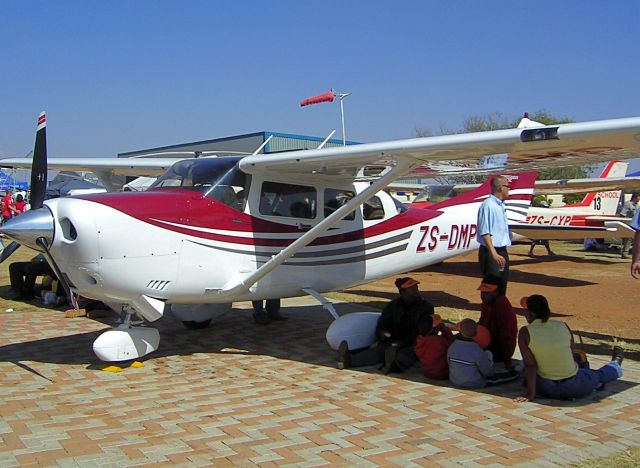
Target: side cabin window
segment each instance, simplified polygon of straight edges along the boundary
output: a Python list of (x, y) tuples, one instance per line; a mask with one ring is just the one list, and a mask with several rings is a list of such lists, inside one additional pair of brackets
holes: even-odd
[(180, 161), (171, 166), (148, 190), (156, 189), (179, 188), (200, 192), (205, 196), (215, 199), (235, 209), (243, 211), (245, 207), (250, 181), (250, 177), (239, 169), (238, 162), (242, 157), (225, 157), (188, 159)]
[(374, 196), (365, 202), (362, 207), (364, 220), (379, 220), (384, 219), (385, 213), (383, 205), (381, 200), (378, 196)]
[(317, 195), (315, 187), (266, 181), (262, 184), (259, 208), (260, 213), (264, 215), (312, 219), (316, 218)]
[[(346, 190), (333, 189), (325, 189), (324, 194), (324, 216), (327, 217), (345, 204), (355, 196), (354, 191)], [(355, 220), (355, 210), (343, 218), (345, 220)]]

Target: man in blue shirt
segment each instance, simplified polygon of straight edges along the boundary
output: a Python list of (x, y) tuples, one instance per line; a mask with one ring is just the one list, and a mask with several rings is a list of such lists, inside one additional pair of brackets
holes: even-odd
[(511, 244), (506, 208), (504, 201), (509, 197), (509, 183), (505, 176), (496, 176), (491, 181), (491, 194), (480, 206), (477, 218), (477, 240), (480, 245), (479, 252), (479, 262), (483, 278), (494, 278), (500, 280), (499, 289), (501, 294), (505, 296), (509, 271), (509, 259), (507, 249)]

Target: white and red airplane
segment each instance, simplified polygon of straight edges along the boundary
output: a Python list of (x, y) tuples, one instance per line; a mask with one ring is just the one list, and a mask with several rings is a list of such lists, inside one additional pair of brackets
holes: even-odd
[[(631, 191), (640, 189), (640, 177), (624, 177), (629, 163), (622, 161), (610, 161), (603, 170), (599, 178), (564, 180), (536, 180), (534, 193), (576, 193), (589, 191), (581, 202), (556, 208), (548, 208), (533, 206), (529, 207), (525, 222), (513, 219), (510, 223), (514, 241), (525, 238), (546, 239), (617, 238), (632, 237), (635, 233), (629, 225), (630, 218), (616, 216), (622, 188)], [(434, 187), (428, 187), (411, 203), (411, 207), (437, 209), (442, 204), (425, 201)], [(477, 184), (442, 186), (435, 187), (436, 191), (461, 194), (479, 188)]]
[[(123, 315), (122, 324), (98, 337), (93, 345), (96, 355), (104, 361), (124, 361), (144, 356), (159, 347), (159, 332), (153, 327), (132, 325), (134, 316), (152, 322), (162, 317), (167, 308), (190, 327), (206, 326), (219, 308), (228, 309), (233, 301), (312, 295), (331, 311), (332, 306), (320, 293), (338, 290), (433, 264), (476, 248), (475, 227), (478, 206), (488, 194), (487, 185), (436, 209), (409, 209), (381, 190), (394, 179), (418, 171), (505, 173), (578, 163), (584, 164), (640, 155), (640, 118), (632, 118), (422, 138), (266, 155), (208, 157), (181, 160), (171, 165), (146, 192), (104, 193), (42, 201), (46, 176), (45, 114), (40, 115), (32, 173), (32, 210), (4, 223), (0, 232), (20, 243), (43, 252), (70, 293), (102, 301)], [(99, 173), (155, 175), (168, 165), (167, 158), (124, 160), (53, 160), (56, 168), (93, 170)], [(533, 190), (534, 174), (509, 175), (513, 189), (508, 202), (514, 206), (514, 220), (524, 221)], [(479, 164), (480, 157), (508, 152), (508, 163), (491, 169)], [(351, 332), (348, 324), (327, 334), (333, 348)], [(25, 167), (24, 160), (2, 160), (2, 167)], [(15, 242), (5, 249), (3, 260), (16, 248)], [(349, 322), (346, 315), (333, 323)]]
[[(621, 194), (620, 189), (587, 193), (581, 202), (567, 205), (557, 208), (550, 208), (531, 206), (524, 224), (516, 222), (510, 226), (517, 235), (535, 239), (572, 239), (589, 237), (608, 238), (616, 238), (633, 237), (635, 231), (629, 226), (630, 218), (616, 216)], [(620, 161), (610, 161), (604, 169), (599, 179), (605, 183), (607, 178), (615, 179), (624, 177), (627, 171), (628, 163)]]

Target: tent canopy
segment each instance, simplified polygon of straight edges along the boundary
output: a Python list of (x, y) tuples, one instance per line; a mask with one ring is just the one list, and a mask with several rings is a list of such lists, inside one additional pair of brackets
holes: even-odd
[(9, 190), (9, 189), (13, 190), (18, 189), (23, 190), (27, 190), (28, 184), (25, 182), (15, 180), (12, 176), (3, 171), (0, 170), (0, 190)]

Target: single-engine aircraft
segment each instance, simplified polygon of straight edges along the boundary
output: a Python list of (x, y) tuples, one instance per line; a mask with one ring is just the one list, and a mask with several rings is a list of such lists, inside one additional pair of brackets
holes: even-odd
[[(610, 161), (603, 170), (599, 178), (564, 180), (539, 180), (535, 182), (534, 193), (573, 193), (589, 191), (581, 202), (556, 208), (548, 208), (533, 206), (529, 207), (525, 222), (511, 220), (510, 225), (514, 240), (520, 240), (524, 238), (545, 239), (617, 238), (632, 237), (635, 231), (628, 225), (632, 219), (616, 216), (622, 188), (626, 190), (637, 190), (640, 186), (640, 177), (625, 178), (628, 163), (621, 161)], [(442, 203), (427, 201), (430, 195), (445, 194), (461, 194), (478, 188), (480, 184), (467, 184), (465, 185), (448, 185), (427, 187), (413, 200), (410, 207), (438, 209)]]
[[(133, 325), (136, 317), (152, 322), (162, 317), (167, 308), (189, 327), (207, 326), (217, 309), (228, 309), (233, 301), (291, 297), (307, 294), (317, 298), (337, 319), (332, 326), (351, 314), (339, 318), (322, 292), (342, 289), (430, 265), (476, 248), (475, 227), (478, 206), (488, 195), (488, 184), (437, 209), (409, 209), (381, 190), (396, 178), (417, 172), (502, 174), (558, 166), (634, 157), (640, 153), (640, 117), (452, 135), (262, 155), (206, 157), (181, 160), (172, 164), (147, 191), (94, 194), (43, 201), (47, 170), (45, 113), (40, 115), (32, 171), (32, 209), (2, 225), (0, 231), (15, 241), (4, 249), (3, 261), (20, 243), (43, 252), (72, 298), (78, 295), (102, 301), (123, 315), (120, 325), (101, 334), (93, 344), (95, 354), (104, 361), (123, 361), (138, 358), (158, 349), (160, 335), (154, 327)], [(115, 160), (54, 160), (57, 168), (148, 175), (167, 167), (167, 158)], [(509, 200), (512, 219), (524, 221), (533, 190), (534, 174), (508, 175), (512, 188)], [(492, 167), (478, 163), (483, 156), (508, 153), (507, 163)], [(24, 160), (2, 160), (0, 166), (17, 168)], [(330, 344), (337, 347), (334, 332)]]
[[(618, 190), (608, 190), (587, 193), (581, 202), (556, 208), (531, 206), (528, 213), (525, 223), (514, 222), (510, 227), (516, 235), (534, 239), (579, 239), (588, 237), (607, 238), (605, 239), (633, 237), (635, 231), (630, 226), (631, 219), (616, 215), (622, 191)], [(615, 180), (625, 176), (629, 164), (621, 161), (610, 161), (604, 169), (598, 181), (605, 183), (607, 179)]]

